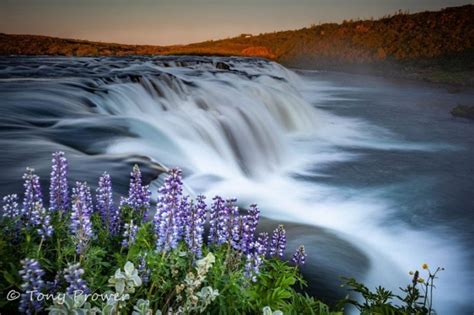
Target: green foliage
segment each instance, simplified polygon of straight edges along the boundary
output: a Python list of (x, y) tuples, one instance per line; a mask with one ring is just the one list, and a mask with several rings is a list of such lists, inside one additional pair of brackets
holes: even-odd
[[(0, 266), (2, 271), (0, 275), (0, 291), (3, 297), (10, 290), (21, 291), (22, 280), (18, 273), (21, 268), (20, 260), (26, 257), (36, 259), (45, 271), (43, 279), (47, 283), (59, 278), (56, 299), (47, 299), (43, 309), (51, 314), (166, 314), (170, 311), (188, 314), (259, 314), (268, 309), (274, 314), (280, 311), (286, 314), (314, 314), (325, 315), (332, 314), (327, 306), (314, 298), (296, 291), (304, 287), (305, 283), (296, 267), (275, 258), (265, 259), (255, 282), (244, 276), (245, 256), (227, 245), (204, 245), (202, 258), (195, 257), (182, 242), (177, 248), (169, 252), (156, 252), (155, 247), (155, 235), (152, 222), (141, 222), (135, 240), (128, 248), (121, 246), (121, 237), (111, 235), (96, 213), (91, 219), (96, 236), (90, 241), (83, 254), (77, 254), (74, 239), (70, 236), (67, 213), (55, 212), (50, 219), (55, 230), (51, 238), (41, 239), (36, 229), (23, 227), (19, 231), (14, 220), (0, 218), (0, 226), (4, 232), (0, 237)], [(74, 296), (65, 294), (67, 284), (60, 273), (72, 263), (79, 263), (84, 272), (82, 276), (91, 292), (89, 296), (81, 295)], [(17, 313), (18, 301), (9, 302), (2, 300), (0, 306), (2, 313)], [(127, 207), (120, 211), (125, 218), (140, 220)], [(148, 273), (138, 268), (145, 260)]]
[(361, 295), (362, 299), (358, 300), (347, 297), (338, 303), (341, 307), (347, 304), (355, 306), (362, 315), (404, 315), (408, 314), (415, 315), (430, 315), (435, 313), (432, 307), (434, 281), (437, 277), (438, 272), (445, 269), (439, 267), (432, 273), (427, 264), (423, 264), (422, 268), (427, 271), (427, 280), (422, 279), (418, 270), (409, 274), (413, 276), (411, 283), (404, 288), (399, 288), (405, 296), (396, 295), (380, 286), (372, 291), (363, 284), (358, 282), (354, 278), (345, 279), (345, 284), (351, 291)]

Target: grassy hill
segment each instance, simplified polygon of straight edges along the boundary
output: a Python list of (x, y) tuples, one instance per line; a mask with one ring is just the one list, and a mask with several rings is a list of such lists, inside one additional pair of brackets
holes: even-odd
[(345, 21), (341, 24), (331, 23), (316, 25), (298, 30), (269, 33), (254, 36), (244, 35), (238, 37), (179, 46), (145, 46), (112, 44), (45, 37), (46, 36), (10, 35), (0, 34), (0, 54), (27, 54), (68, 55), (81, 56), (145, 54), (179, 54), (255, 56), (269, 58), (291, 67), (377, 73), (440, 82), (446, 82), (474, 86), (474, 80), (474, 17), (474, 4), (466, 6), (447, 8), (440, 11), (411, 14), (401, 12), (375, 20), (367, 20)]

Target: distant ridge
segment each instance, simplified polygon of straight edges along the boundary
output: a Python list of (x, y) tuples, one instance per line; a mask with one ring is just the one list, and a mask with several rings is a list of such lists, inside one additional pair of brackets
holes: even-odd
[(0, 55), (55, 55), (78, 56), (107, 56), (177, 54), (236, 56), (254, 56), (273, 59), (289, 67), (377, 73), (440, 82), (474, 85), (474, 55), (473, 51), (474, 35), (474, 5), (447, 8), (439, 11), (410, 14), (402, 12), (376, 20), (345, 21), (341, 24), (331, 23), (316, 25), (298, 30), (269, 33), (253, 36), (246, 34), (232, 38), (178, 46), (125, 45), (29, 35), (14, 35), (0, 34)]

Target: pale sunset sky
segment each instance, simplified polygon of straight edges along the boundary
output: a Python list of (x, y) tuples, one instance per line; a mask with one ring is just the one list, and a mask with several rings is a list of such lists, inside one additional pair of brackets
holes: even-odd
[(182, 44), (236, 36), (242, 33), (256, 34), (281, 30), (297, 29), (314, 24), (326, 22), (340, 22), (345, 19), (351, 19), (377, 17), (392, 13), (400, 9), (416, 12), (473, 3), (472, 1), (440, 0), (325, 0), (140, 0), (0, 0), (0, 32), (12, 34), (32, 34), (97, 41), (133, 44), (148, 44), (159, 45)]

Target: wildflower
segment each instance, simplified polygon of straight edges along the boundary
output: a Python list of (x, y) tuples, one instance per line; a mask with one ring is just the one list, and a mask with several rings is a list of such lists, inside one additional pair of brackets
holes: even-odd
[(97, 201), (96, 208), (100, 215), (103, 223), (106, 227), (110, 234), (115, 235), (118, 231), (120, 223), (120, 218), (119, 209), (113, 205), (113, 198), (111, 178), (108, 173), (104, 172), (102, 176), (100, 177), (96, 191), (96, 199)]
[(215, 196), (209, 212), (209, 231), (208, 242), (209, 244), (216, 243), (217, 243), (218, 236), (217, 235), (219, 218), (219, 214), (223, 210), (224, 206), (224, 199), (219, 196)]
[(239, 227), (235, 224), (238, 219), (238, 207), (234, 205), (237, 200), (238, 199), (233, 198), (226, 200), (225, 205), (219, 209), (218, 213), (217, 232), (217, 244), (222, 244), (227, 243), (231, 244), (235, 234), (234, 228), (235, 229)]
[(292, 258), (292, 262), (296, 264), (297, 266), (301, 266), (305, 264), (305, 260), (307, 256), (306, 252), (305, 254), (305, 249), (303, 245), (300, 245), (296, 252), (294, 254)]
[(39, 178), (35, 173), (34, 175), (34, 169), (27, 167), (26, 172), (23, 176), (24, 182), (23, 187), (24, 185), (25, 190), (23, 202), (22, 215), (28, 219), (33, 211), (34, 211), (35, 207), (43, 208), (43, 202), (41, 189), (40, 185)]
[(3, 197), (2, 213), (2, 217), (4, 218), (8, 218), (12, 219), (17, 218), (20, 214), (20, 212), (18, 202), (18, 196), (15, 194), (11, 194)]
[(121, 245), (125, 248), (127, 248), (132, 245), (135, 241), (137, 232), (138, 232), (138, 226), (134, 224), (133, 220), (129, 223), (125, 223), (124, 226), (123, 239), (121, 243)]
[(236, 215), (231, 218), (229, 218), (231, 227), (230, 231), (231, 231), (231, 247), (238, 251), (245, 251), (246, 245), (248, 245), (248, 243), (244, 237), (243, 238), (244, 230), (248, 230), (247, 216), (242, 216)]
[(171, 169), (169, 172), (169, 176), (165, 179), (164, 184), (159, 190), (160, 196), (158, 199), (157, 210), (153, 220), (157, 239), (156, 247), (158, 251), (167, 251), (176, 248), (178, 243), (180, 229), (178, 224), (180, 224), (182, 220), (181, 216), (182, 188), (182, 172), (178, 169)]
[(53, 152), (51, 177), (50, 186), (50, 210), (55, 211), (68, 209), (69, 205), (69, 198), (67, 178), (68, 168), (68, 164), (67, 160), (64, 155), (64, 152), (59, 151), (54, 153)]
[(41, 311), (43, 307), (43, 300), (38, 298), (45, 286), (42, 278), (45, 273), (37, 260), (33, 259), (25, 258), (27, 259), (21, 260), (22, 268), (19, 273), (22, 278), (23, 284), (22, 282), (21, 288), (23, 293), (21, 294), (19, 306), (19, 311), (22, 313), (31, 314), (35, 314)]
[(199, 195), (196, 200), (196, 205), (191, 205), (188, 209), (186, 217), (185, 234), (185, 240), (191, 252), (195, 254), (197, 257), (201, 257), (202, 253), (203, 236), (205, 219), (205, 215), (207, 211), (207, 206), (205, 202), (205, 196)]
[(139, 166), (135, 164), (130, 175), (130, 179), (129, 190), (128, 198), (122, 199), (121, 203), (121, 207), (126, 205), (130, 207), (136, 211), (140, 211), (143, 219), (146, 219), (147, 215), (150, 205), (151, 191), (149, 190), (149, 186), (142, 186), (142, 177), (141, 172)]
[(249, 227), (249, 231), (251, 235), (252, 238), (255, 233), (256, 229), (259, 222), (260, 215), (260, 211), (257, 205), (256, 204), (252, 204), (249, 208), (249, 212), (248, 216), (249, 220), (248, 219)]
[(86, 183), (76, 182), (76, 186), (73, 190), (73, 198), (70, 231), (75, 236), (77, 249), (78, 254), (82, 254), (93, 235), (91, 220), (92, 210), (92, 202), (90, 190)]
[(417, 279), (418, 283), (424, 283), (424, 279), (420, 277), (420, 278)]
[(269, 252), (270, 256), (277, 256), (281, 258), (283, 257), (284, 251), (286, 247), (286, 232), (283, 226), (284, 225), (279, 225), (278, 228), (273, 231), (273, 233)]
[(250, 279), (255, 282), (257, 281), (256, 275), (259, 275), (260, 267), (262, 263), (267, 251), (268, 241), (268, 233), (260, 233), (256, 241), (253, 246), (253, 250), (246, 253), (246, 259), (244, 275)]
[(187, 216), (190, 210), (191, 206), (190, 197), (188, 196), (183, 196), (179, 201), (179, 205), (174, 214), (174, 218), (177, 229), (177, 239), (178, 241), (185, 237), (185, 233), (187, 221)]
[(266, 255), (268, 248), (268, 242), (269, 238), (268, 233), (262, 232), (263, 233), (259, 233), (255, 247), (256, 252), (260, 255), (264, 257)]
[(33, 224), (37, 227), (37, 231), (39, 235), (43, 238), (51, 237), (54, 231), (53, 227), (51, 223), (51, 218), (45, 208), (41, 208), (39, 203), (37, 203), (32, 214), (31, 218), (35, 218), (34, 220), (36, 224)]
[(429, 267), (427, 263), (423, 263), (422, 265), (422, 269), (427, 270)]
[(137, 268), (139, 275), (142, 280), (143, 283), (146, 284), (149, 282), (150, 278), (151, 271), (147, 266), (146, 257), (146, 253), (144, 256), (140, 256), (140, 260), (139, 264)]
[(413, 275), (412, 282), (413, 287), (415, 287), (417, 285), (419, 277), (419, 272), (417, 271), (415, 271)]
[(240, 251), (246, 254), (251, 250), (254, 245), (254, 240), (256, 228), (258, 224), (259, 218), (259, 210), (256, 204), (252, 204), (249, 209), (249, 213), (242, 218), (242, 232), (240, 246)]
[(70, 295), (87, 294), (91, 291), (87, 288), (87, 283), (82, 277), (85, 271), (81, 268), (79, 263), (73, 264), (64, 269), (64, 278), (69, 286), (66, 289), (66, 293)]

